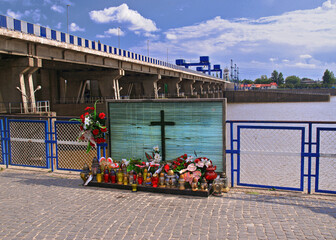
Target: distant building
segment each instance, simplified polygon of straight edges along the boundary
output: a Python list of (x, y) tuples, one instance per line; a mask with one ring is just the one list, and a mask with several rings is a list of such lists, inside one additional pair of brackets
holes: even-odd
[(248, 90), (259, 89), (257, 90), (264, 89), (277, 89), (278, 86), (277, 83), (273, 82), (269, 84), (243, 84), (239, 85), (240, 90)]
[(304, 77), (301, 81), (301, 84), (311, 85), (312, 84), (316, 84), (317, 82), (311, 79), (305, 78)]

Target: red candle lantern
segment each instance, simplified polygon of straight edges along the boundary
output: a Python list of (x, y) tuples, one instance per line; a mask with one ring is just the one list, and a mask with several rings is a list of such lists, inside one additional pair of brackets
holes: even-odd
[(110, 175), (110, 179), (111, 183), (116, 183), (116, 174), (114, 170), (112, 169), (111, 168)]
[(152, 177), (152, 186), (156, 188), (158, 186), (159, 178), (157, 174), (154, 174)]
[(108, 166), (105, 166), (104, 173), (104, 182), (107, 183), (109, 182), (109, 171), (107, 167)]
[(142, 185), (143, 183), (143, 178), (141, 173), (140, 173), (137, 175), (138, 185)]
[(207, 168), (206, 167), (205, 177), (207, 181), (208, 179), (208, 181), (216, 179), (217, 175), (218, 174), (214, 171), (216, 170), (216, 166), (211, 166)]

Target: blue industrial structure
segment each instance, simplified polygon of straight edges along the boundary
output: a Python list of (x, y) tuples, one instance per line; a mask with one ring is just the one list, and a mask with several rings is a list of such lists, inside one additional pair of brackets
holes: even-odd
[[(216, 72), (218, 73), (219, 71), (220, 76), (218, 77), (222, 79), (223, 75), (223, 70), (221, 69), (219, 64), (216, 65), (213, 66), (213, 69), (210, 70), (210, 72)], [(203, 67), (197, 67), (196, 70), (200, 72), (203, 72), (204, 73), (208, 71), (208, 70), (203, 69)]]
[(180, 66), (184, 66), (185, 68), (189, 68), (189, 66), (207, 66), (208, 68), (207, 70), (203, 70), (203, 67), (202, 69), (203, 73), (208, 72), (209, 75), (211, 75), (211, 65), (209, 61), (209, 56), (201, 56), (200, 59), (201, 60), (197, 63), (188, 63), (183, 59), (176, 59), (176, 65)]

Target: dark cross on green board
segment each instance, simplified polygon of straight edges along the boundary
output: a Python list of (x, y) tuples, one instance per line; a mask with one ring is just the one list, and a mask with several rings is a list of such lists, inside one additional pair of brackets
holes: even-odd
[(162, 156), (162, 160), (165, 161), (166, 154), (165, 141), (165, 127), (166, 125), (170, 126), (175, 125), (175, 122), (166, 122), (164, 118), (164, 110), (161, 110), (160, 113), (161, 117), (159, 122), (152, 122), (151, 121), (150, 126), (161, 126), (161, 140)]

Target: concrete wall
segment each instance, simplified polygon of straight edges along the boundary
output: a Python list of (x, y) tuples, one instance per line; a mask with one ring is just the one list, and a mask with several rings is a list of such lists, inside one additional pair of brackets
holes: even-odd
[(275, 91), (270, 92), (262, 91), (224, 91), (224, 98), (227, 98), (227, 103), (238, 103), (261, 102), (305, 102), (326, 101), (330, 101), (330, 95), (322, 94), (321, 95), (317, 94), (307, 94), (289, 93), (273, 92)]

